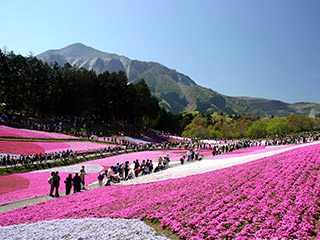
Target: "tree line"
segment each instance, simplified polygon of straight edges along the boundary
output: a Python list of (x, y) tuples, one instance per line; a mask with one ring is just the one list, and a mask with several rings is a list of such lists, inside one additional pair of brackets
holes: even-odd
[(212, 114), (199, 114), (195, 115), (190, 124), (186, 126), (182, 134), (183, 136), (187, 137), (209, 139), (235, 139), (251, 137), (258, 138), (264, 138), (268, 136), (281, 136), (289, 134), (298, 134), (303, 132), (318, 131), (320, 130), (320, 118), (313, 118), (303, 115), (295, 115), (291, 114), (286, 117), (278, 117), (262, 118), (244, 115), (227, 115), (214, 113)]
[(140, 124), (144, 121), (148, 123), (153, 119), (157, 119), (160, 112), (160, 108), (157, 99), (151, 95), (149, 88), (143, 79), (134, 84), (129, 84), (126, 76), (124, 72), (113, 73), (105, 72), (98, 75), (93, 71), (89, 71), (83, 68), (77, 68), (67, 63), (61, 68), (57, 63), (50, 65), (34, 57), (24, 57), (20, 55), (16, 55), (12, 52), (6, 54), (0, 51), (0, 96), (1, 102), (6, 104), (6, 108), (18, 111), (22, 111), (32, 114), (59, 116), (84, 116), (86, 117), (94, 115), (106, 120), (124, 120), (130, 123), (135, 123)]

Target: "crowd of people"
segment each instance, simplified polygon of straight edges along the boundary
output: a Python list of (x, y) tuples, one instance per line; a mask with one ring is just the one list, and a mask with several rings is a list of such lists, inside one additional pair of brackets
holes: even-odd
[(120, 146), (109, 146), (105, 148), (93, 149), (88, 149), (84, 151), (74, 151), (70, 149), (57, 152), (45, 153), (44, 154), (40, 152), (38, 155), (37, 153), (31, 154), (0, 154), (0, 166), (10, 167), (23, 166), (30, 166), (36, 164), (41, 164), (46, 163), (49, 161), (54, 161), (54, 162), (58, 161), (67, 162), (68, 160), (72, 160), (78, 158), (84, 158), (88, 156), (88, 155), (103, 156), (106, 154), (114, 153), (118, 153), (124, 149)]
[[(65, 184), (65, 192), (68, 196), (71, 192), (73, 186), (74, 191), (72, 192), (76, 193), (82, 191), (80, 190), (85, 190), (85, 177), (86, 173), (85, 170), (85, 166), (82, 166), (80, 172), (76, 172), (74, 176), (73, 177), (70, 173), (64, 182)], [(59, 191), (60, 183), (60, 179), (59, 172), (57, 171), (52, 171), (50, 177), (48, 178), (48, 182), (50, 185), (50, 189), (49, 196), (52, 197), (60, 197)]]
[(112, 183), (119, 183), (120, 181), (132, 179), (135, 177), (146, 175), (168, 169), (169, 168), (170, 159), (169, 154), (163, 156), (159, 155), (155, 168), (153, 163), (151, 159), (143, 160), (140, 164), (139, 159), (134, 160), (132, 168), (128, 160), (124, 163), (117, 163), (116, 165), (112, 166), (103, 172), (98, 175), (99, 186), (103, 186), (103, 179), (105, 178), (107, 179), (105, 185), (109, 185)]
[(292, 144), (299, 144), (309, 142), (318, 141), (320, 138), (320, 134), (303, 134), (305, 135), (300, 135), (296, 136), (296, 135), (281, 137), (270, 139), (267, 138), (265, 144), (267, 146), (285, 145)]

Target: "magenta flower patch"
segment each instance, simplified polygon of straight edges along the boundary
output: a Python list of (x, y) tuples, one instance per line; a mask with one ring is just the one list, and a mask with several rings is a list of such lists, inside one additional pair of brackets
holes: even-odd
[(12, 137), (29, 138), (48, 139), (77, 139), (77, 137), (67, 135), (58, 133), (52, 133), (40, 131), (25, 129), (21, 129), (9, 127), (2, 125), (0, 127), (0, 137)]

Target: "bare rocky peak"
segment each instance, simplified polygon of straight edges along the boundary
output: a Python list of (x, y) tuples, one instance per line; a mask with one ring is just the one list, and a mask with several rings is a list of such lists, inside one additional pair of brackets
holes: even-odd
[[(41, 54), (37, 55), (37, 58), (41, 59), (45, 61), (52, 62), (57, 61), (61, 65), (67, 62), (74, 66), (86, 68), (90, 70), (94, 70), (98, 73), (100, 73), (107, 70), (112, 71), (114, 70), (117, 71), (117, 69), (105, 69), (105, 65), (106, 66), (112, 61), (117, 60), (123, 66), (117, 65), (121, 68), (118, 70), (123, 70), (126, 72), (129, 67), (131, 60), (127, 57), (100, 51), (93, 48), (87, 46), (81, 43), (77, 43), (68, 46), (64, 48), (56, 50), (49, 50)], [(98, 69), (95, 67), (98, 66)]]

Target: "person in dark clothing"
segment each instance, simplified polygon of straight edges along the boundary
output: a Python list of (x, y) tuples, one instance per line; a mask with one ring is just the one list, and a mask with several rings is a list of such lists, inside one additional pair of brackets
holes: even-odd
[(80, 177), (78, 173), (75, 173), (75, 176), (73, 177), (74, 193), (82, 191), (81, 190), (81, 181)]
[(50, 197), (54, 197), (53, 193), (54, 189), (53, 180), (55, 174), (54, 170), (52, 173), (51, 171), (51, 176), (49, 177), (48, 182), (50, 185), (50, 191), (49, 195)]
[(85, 175), (87, 175), (87, 174), (85, 170), (85, 166), (82, 166), (82, 169), (80, 171), (80, 175), (79, 175), (81, 180), (81, 184), (79, 185), (81, 185), (81, 189), (84, 190), (85, 190)]
[(140, 168), (139, 160), (138, 159), (135, 161), (134, 162), (135, 166), (134, 164), (134, 170), (138, 168)]
[(59, 192), (60, 178), (59, 173), (60, 172), (56, 171), (54, 176), (53, 179), (53, 185), (55, 189), (55, 197), (59, 197), (59, 195), (60, 197)]
[(181, 165), (183, 165), (185, 160), (185, 156), (182, 156), (180, 159)]
[(150, 160), (149, 165), (149, 172), (152, 173), (153, 169), (153, 165), (152, 160)]
[(72, 187), (72, 180), (73, 182), (72, 178), (72, 174), (69, 174), (65, 181), (64, 180), (66, 191), (66, 195), (69, 195)]
[(130, 166), (129, 161), (126, 161), (125, 164), (125, 169), (124, 167), (125, 173), (125, 179), (127, 180), (128, 179), (129, 169), (130, 171)]

